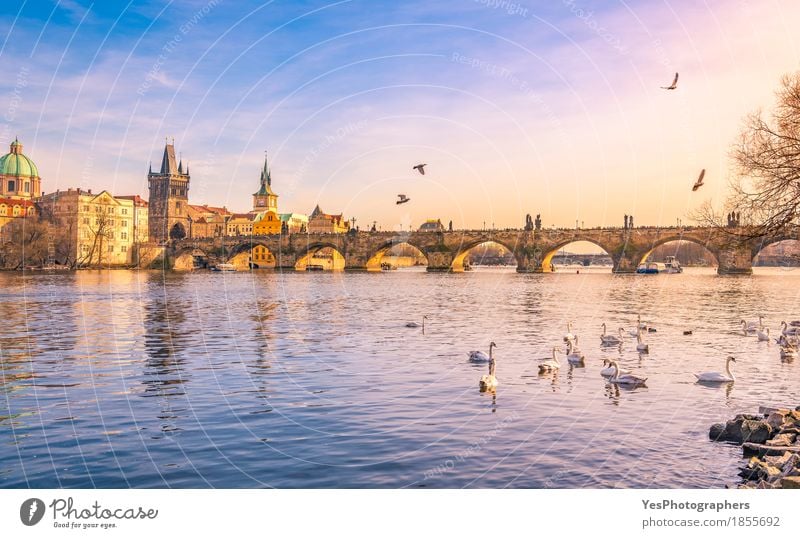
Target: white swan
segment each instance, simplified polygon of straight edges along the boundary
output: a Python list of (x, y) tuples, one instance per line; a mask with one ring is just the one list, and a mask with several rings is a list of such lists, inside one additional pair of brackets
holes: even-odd
[(726, 373), (724, 374), (717, 372), (707, 372), (699, 374), (694, 374), (699, 382), (719, 382), (723, 383), (736, 381), (731, 369), (731, 363), (735, 361), (735, 357), (729, 356), (726, 362)]
[(600, 336), (602, 344), (607, 345), (617, 345), (622, 343), (624, 329), (620, 328), (618, 330), (619, 337), (612, 335), (606, 335), (606, 325), (604, 322), (602, 325), (603, 330), (603, 334)]
[(637, 325), (638, 329), (647, 330), (649, 330), (649, 326), (641, 321), (641, 315), (637, 313)]
[(739, 322), (742, 326), (742, 330), (746, 333), (752, 333), (756, 332), (759, 328), (763, 328), (763, 316), (759, 315), (758, 318), (758, 322), (754, 321), (750, 321), (748, 322), (743, 319)]
[(781, 321), (782, 335), (793, 336), (800, 336), (800, 327), (794, 326), (789, 326), (786, 321)]
[(492, 348), (498, 346), (492, 341), (489, 346), (489, 355), (481, 351), (471, 351), (467, 354), (470, 362), (481, 363), (487, 363), (491, 362), (492, 358)]
[(416, 322), (407, 322), (405, 326), (409, 328), (415, 328), (422, 327), (424, 332), (425, 322), (425, 320), (429, 318), (425, 314), (422, 319), (422, 323), (420, 324)]
[(580, 365), (584, 364), (585, 356), (577, 346), (577, 337), (574, 342), (572, 341), (568, 341), (567, 348), (567, 359), (570, 364), (576, 365)]
[[(611, 361), (607, 359), (603, 359), (603, 364), (604, 368), (600, 372), (601, 376), (606, 377), (613, 376), (615, 372), (615, 368), (611, 365)], [(620, 373), (623, 375), (627, 375), (631, 373), (630, 371), (621, 371)]]
[(644, 343), (642, 336), (642, 330), (640, 326), (637, 335), (637, 351), (641, 353), (649, 353), (649, 345)]
[(627, 385), (644, 385), (647, 380), (647, 378), (638, 377), (630, 373), (621, 373), (617, 361), (609, 361), (614, 370), (614, 372), (608, 381), (611, 383)]
[(768, 342), (770, 338), (770, 331), (769, 327), (762, 329), (757, 330), (758, 341), (764, 341)]
[(570, 320), (567, 325), (568, 330), (567, 331), (567, 332), (563, 338), (564, 342), (569, 342), (575, 340), (576, 336), (572, 333), (572, 323)]
[[(489, 363), (489, 371), (488, 375), (483, 375), (479, 382), (479, 390), (483, 392), (487, 391), (491, 391), (495, 389), (498, 385), (497, 379), (495, 375), (496, 367), (496, 362), (494, 358), (492, 358)], [(490, 352), (492, 347), (490, 344)]]
[(552, 359), (545, 359), (538, 365), (539, 373), (545, 373), (556, 370), (560, 368), (560, 364), (557, 357), (557, 353), (559, 352), (558, 348), (553, 347), (552, 354)]

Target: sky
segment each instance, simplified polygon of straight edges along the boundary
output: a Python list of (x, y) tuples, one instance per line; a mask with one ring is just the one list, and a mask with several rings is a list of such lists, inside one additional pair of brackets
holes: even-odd
[[(638, 226), (689, 223), (692, 211), (705, 201), (722, 202), (732, 171), (729, 152), (748, 112), (771, 107), (781, 76), (798, 69), (800, 2), (789, 0), (601, 0), (309, 1), (174, 0), (144, 1), (21, 0), (0, 5), (0, 143), (8, 144), (17, 136), (39, 168), (45, 191), (78, 187), (147, 196), (147, 166), (159, 167), (165, 139), (172, 140), (191, 173), (190, 202), (249, 211), (266, 150), (281, 212), (309, 213), (318, 203), (326, 213), (343, 213), (363, 228), (375, 222), (382, 229), (407, 229), (435, 217), (458, 228), (523, 227), (526, 214), (541, 214), (544, 226), (621, 226), (624, 214), (634, 215)], [(691, 186), (702, 168), (706, 168), (705, 187), (692, 194)], [(676, 91), (663, 90), (677, 71), (681, 74)], [(428, 163), (424, 177), (411, 168), (417, 163)], [(395, 205), (399, 192), (411, 198), (410, 203)]]

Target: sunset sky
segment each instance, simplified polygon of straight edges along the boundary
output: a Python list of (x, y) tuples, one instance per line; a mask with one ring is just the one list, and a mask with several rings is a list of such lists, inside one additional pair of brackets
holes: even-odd
[[(165, 137), (171, 137), (192, 171), (190, 201), (249, 211), (266, 149), (281, 212), (310, 212), (317, 203), (326, 211), (356, 217), (362, 229), (376, 220), (383, 229), (419, 224), (427, 218), (452, 219), (456, 227), (522, 227), (526, 213), (541, 214), (545, 226), (621, 225), (623, 213), (634, 214), (638, 225), (673, 224), (705, 200), (721, 201), (732, 169), (727, 154), (747, 112), (770, 107), (781, 76), (798, 69), (800, 2), (789, 0), (740, 1), (720, 0), (606, 0), (399, 2), (350, 1), (330, 2), (205, 0), (108, 2), (25, 0), (0, 4), (0, 141), (5, 146), (17, 136), (41, 172), (45, 192), (77, 186), (146, 196), (148, 163), (159, 164)], [(702, 167), (707, 170), (705, 186), (694, 194), (690, 188)], [(423, 177), (410, 168), (420, 162), (429, 164)], [(397, 207), (396, 194), (407, 194), (412, 202)], [(679, 71), (678, 90), (663, 89)]]

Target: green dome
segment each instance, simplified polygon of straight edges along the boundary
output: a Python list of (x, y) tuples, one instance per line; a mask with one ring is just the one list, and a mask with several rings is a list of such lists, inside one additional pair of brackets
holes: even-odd
[(23, 177), (39, 177), (39, 173), (35, 163), (22, 153), (22, 145), (16, 139), (11, 145), (11, 152), (0, 157), (0, 175)]

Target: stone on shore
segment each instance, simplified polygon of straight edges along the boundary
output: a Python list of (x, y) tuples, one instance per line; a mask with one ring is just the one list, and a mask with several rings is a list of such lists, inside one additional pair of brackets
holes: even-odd
[(789, 477), (783, 477), (780, 482), (782, 488), (787, 489), (800, 489), (800, 476), (791, 476)]
[(792, 445), (795, 441), (796, 435), (792, 433), (781, 433), (774, 436), (773, 438), (766, 441), (765, 444), (769, 446), (787, 446)]

